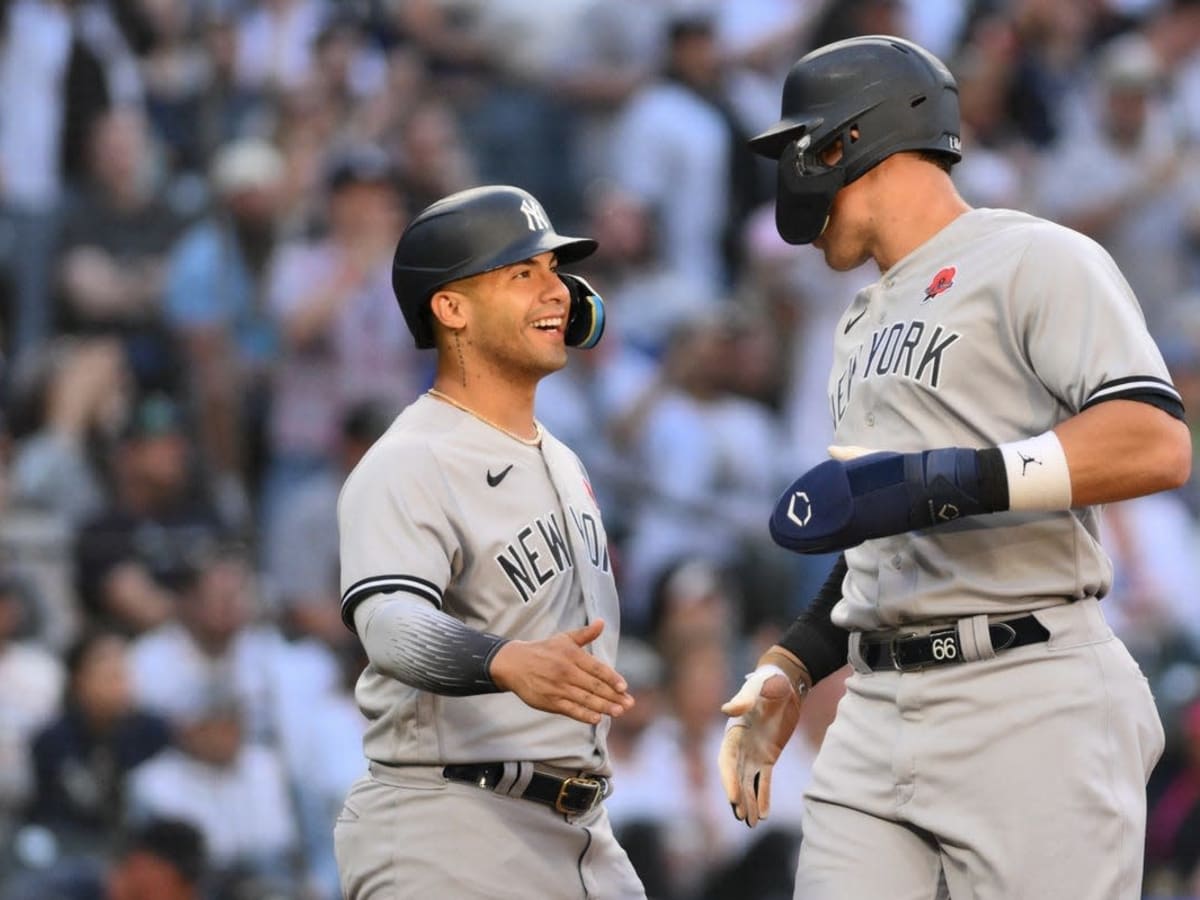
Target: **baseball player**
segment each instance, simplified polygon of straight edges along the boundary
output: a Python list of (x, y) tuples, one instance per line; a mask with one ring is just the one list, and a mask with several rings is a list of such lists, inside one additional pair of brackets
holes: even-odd
[(771, 767), (795, 726), (805, 690), (849, 660), (854, 672), (817, 758), (808, 792), (795, 896), (809, 900), (879, 897), (927, 900), (943, 881), (952, 898), (1134, 898), (1140, 896), (1146, 779), (1161, 753), (1164, 735), (1146, 681), (1099, 611), (1113, 572), (1097, 538), (1100, 504), (1181, 486), (1189, 476), (1190, 445), (1181, 402), (1129, 288), (1103, 248), (1078, 233), (1016, 211), (967, 207), (948, 175), (961, 153), (956, 84), (944, 65), (919, 46), (888, 36), (868, 36), (826, 45), (799, 59), (785, 80), (781, 122), (751, 142), (757, 152), (778, 160), (777, 229), (788, 242), (815, 245), (836, 271), (874, 260), (882, 276), (855, 297), (836, 327), (828, 393), (837, 446), (781, 496), (769, 523), (776, 542), (796, 552), (841, 554), (817, 599), (768, 652), (724, 710), (731, 718), (718, 763), (734, 813), (751, 827), (769, 812)]
[(393, 287), (418, 348), (437, 348), (435, 386), (405, 409), (349, 476), (339, 498), (342, 616), (360, 639), (370, 660), (355, 689), (358, 704), (370, 723), (363, 742), (370, 773), (352, 787), (335, 828), (335, 845), (344, 895), (349, 898), (630, 898), (645, 895), (628, 859), (615, 840), (601, 801), (609, 790), (608, 725), (634, 703), (613, 665), (617, 642), (618, 603), (605, 531), (585, 473), (576, 456), (533, 419), (538, 380), (566, 364), (567, 346), (591, 347), (603, 333), (603, 304), (583, 279), (557, 270), (594, 252), (595, 240), (557, 235), (538, 200), (515, 187), (490, 186), (457, 193), (428, 206), (405, 229), (394, 256)]

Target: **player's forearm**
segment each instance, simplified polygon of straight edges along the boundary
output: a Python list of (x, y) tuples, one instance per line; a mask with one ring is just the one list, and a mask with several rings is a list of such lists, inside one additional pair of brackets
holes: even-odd
[(506, 640), (497, 636), (473, 629), (437, 609), (424, 599), (405, 594), (392, 594), (372, 597), (362, 602), (354, 611), (355, 627), (372, 667), (379, 672), (418, 689), (442, 695), (461, 696), (498, 692), (500, 688), (492, 680), (489, 671), (492, 658)]
[(847, 549), (868, 540), (941, 525), (968, 516), (1007, 511), (1057, 511), (1127, 499), (1181, 486), (1190, 475), (1191, 443), (1177, 396), (1163, 391), (1155, 379), (1147, 379), (1144, 393), (1133, 383), (1121, 388), (1134, 399), (1107, 399), (1040, 435), (981, 449), (947, 447), (903, 454), (850, 446), (830, 447), (832, 459), (816, 466), (793, 483), (777, 503), (770, 521), (771, 536), (778, 544), (799, 553), (819, 553)]
[(1063, 447), (1070, 473), (1072, 504), (1082, 506), (1109, 503), (1179, 487), (1189, 479), (1192, 454), (1190, 434), (1184, 422), (1149, 404), (1130, 400), (1114, 400), (1091, 407), (1054, 428)]
[(794, 684), (802, 683), (810, 687), (845, 664), (848, 652), (849, 632), (835, 625), (831, 619), (832, 609), (841, 598), (843, 581), (849, 569), (844, 553), (838, 558), (825, 582), (810, 605), (791, 625), (776, 645), (766, 651), (759, 664), (772, 663), (781, 667), (791, 678)]

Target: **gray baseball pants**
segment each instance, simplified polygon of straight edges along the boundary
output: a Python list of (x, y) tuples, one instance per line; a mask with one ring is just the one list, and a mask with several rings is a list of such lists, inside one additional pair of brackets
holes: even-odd
[(348, 900), (400, 900), (404, 898), (454, 898), (458, 900), (644, 900), (645, 894), (626, 854), (615, 839), (602, 803), (586, 814), (567, 817), (542, 804), (503, 795), (443, 778), (440, 767), (424, 766), (386, 767), (371, 765), (371, 773), (356, 782), (349, 793), (333, 833), (343, 895)]
[(798, 900), (886, 897), (890, 900), (932, 900), (942, 878), (953, 900), (1062, 900), (1066, 898), (1133, 900), (1140, 897), (1146, 811), (1145, 784), (1164, 747), (1163, 730), (1145, 676), (1103, 619), (1097, 600), (1087, 600), (1035, 613), (1051, 635), (1049, 641), (992, 654), (987, 646), (979, 660), (910, 672), (868, 671), (851, 640), (853, 673), (818, 756), (806, 801), (804, 832), (794, 896)]

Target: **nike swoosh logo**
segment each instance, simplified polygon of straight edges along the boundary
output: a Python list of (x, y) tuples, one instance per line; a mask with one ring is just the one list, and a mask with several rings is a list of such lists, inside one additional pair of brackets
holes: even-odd
[(848, 334), (851, 329), (862, 317), (866, 315), (867, 310), (865, 309), (852, 319), (848, 321), (844, 329), (844, 334)]
[(498, 474), (494, 475), (489, 470), (486, 475), (488, 486), (495, 487), (501, 483), (513, 467), (513, 464), (509, 464), (505, 469), (501, 470)]

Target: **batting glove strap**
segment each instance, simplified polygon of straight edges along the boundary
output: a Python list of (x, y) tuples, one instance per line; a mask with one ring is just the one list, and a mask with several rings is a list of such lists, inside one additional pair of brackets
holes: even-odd
[(963, 517), (996, 511), (997, 493), (981, 479), (980, 451), (962, 448), (943, 448), (915, 453), (876, 452), (847, 461), (833, 459), (823, 462), (796, 480), (778, 501), (770, 521), (770, 533), (777, 544), (799, 553), (823, 553), (847, 549), (868, 540), (947, 523)]

